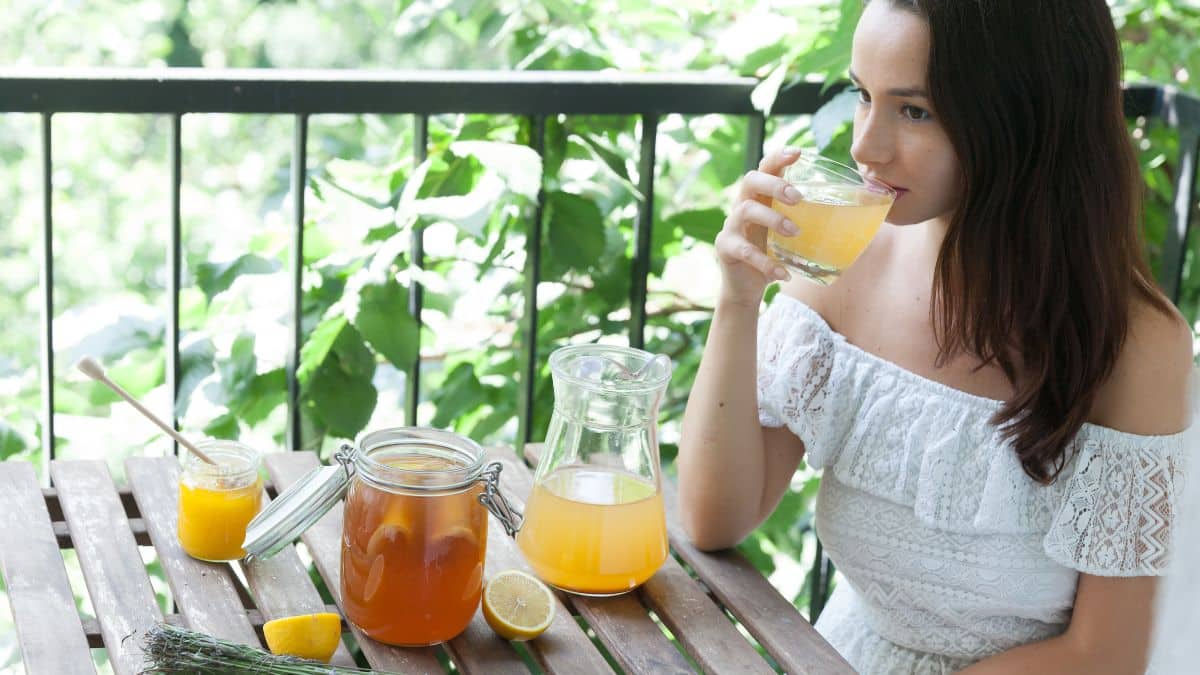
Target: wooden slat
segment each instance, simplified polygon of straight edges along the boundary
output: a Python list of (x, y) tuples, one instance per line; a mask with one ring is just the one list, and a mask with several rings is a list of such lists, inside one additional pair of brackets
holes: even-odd
[(51, 474), (58, 489), (63, 511), (72, 533), (72, 538), (112, 665), (118, 675), (138, 673), (142, 667), (141, 634), (163, 619), (115, 487), (105, 464), (99, 461), (59, 461), (51, 462)]
[[(73, 548), (69, 525), (65, 521), (57, 520), (52, 522), (52, 529), (56, 539), (59, 548), (68, 549)], [(140, 546), (152, 546), (152, 543), (144, 523), (140, 517), (138, 518), (130, 518), (128, 522), (136, 543)]]
[[(341, 606), (340, 569), (340, 556), (343, 510), (342, 504), (338, 503), (326, 515), (303, 534), (302, 539), (310, 551), (317, 569), (337, 602)], [(444, 673), (433, 648), (400, 648), (382, 644), (368, 637), (352, 624), (351, 630), (372, 667), (399, 673)], [(271, 453), (265, 456), (265, 463), (273, 481), (283, 491), (319, 464), (314, 454), (307, 452)]]
[[(99, 622), (94, 619), (84, 618), (82, 624), (90, 648), (103, 648), (104, 644), (100, 631)], [(261, 612), (257, 609), (246, 609), (245, 613), (248, 621), (257, 629), (261, 628), (266, 620)], [(187, 627), (182, 615), (174, 613), (164, 615), (164, 623), (181, 627)], [(335, 613), (339, 612), (336, 605), (326, 605), (321, 611)]]
[[(650, 616), (635, 593), (606, 598), (597, 598), (568, 594), (563, 594), (567, 600), (586, 620), (622, 668), (630, 672), (679, 673), (692, 673), (693, 668), (674, 646)], [(503, 489), (523, 505), (532, 488), (532, 473), (511, 451), (498, 449), (493, 452), (498, 454), (505, 467), (502, 476)]]
[[(293, 546), (289, 546), (267, 560), (257, 560), (249, 564), (239, 563), (245, 577), (256, 606), (262, 614), (262, 621), (303, 613), (313, 613), (327, 611), (337, 611), (336, 607), (327, 607)], [(333, 665), (355, 666), (354, 658), (340, 639), (331, 661)], [(264, 505), (270, 497), (264, 494)]]
[(74, 673), (95, 672), (85, 633), (75, 606), (74, 598), (35, 471), (28, 462), (0, 462), (0, 571), (3, 575), (16, 626), (17, 640), (27, 671), (31, 673)]
[[(673, 481), (664, 475), (662, 479), (669, 537), (673, 550), (693, 569), (721, 604), (735, 616), (784, 670), (790, 673), (855, 673), (841, 656), (744, 556), (734, 550), (711, 553), (702, 552), (691, 545), (679, 522), (677, 489)], [(525, 446), (525, 455), (535, 465), (542, 447), (539, 443)]]
[[(63, 517), (58, 496), (58, 490), (54, 487), (40, 488), (52, 521), (61, 521)], [(138, 522), (135, 518), (138, 514), (137, 505), (129, 485), (118, 485), (118, 492), (122, 505), (131, 522)], [(276, 492), (273, 483), (268, 482), (263, 486), (269, 495), (274, 496)]]
[(713, 594), (746, 628), (787, 673), (842, 674), (854, 675), (855, 671), (845, 660), (812, 626), (787, 599), (783, 597), (747, 559), (734, 549), (711, 553), (701, 552), (693, 546), (681, 527), (677, 512), (678, 498), (675, 483), (664, 477), (663, 484), (667, 508), (668, 531), (673, 550), (692, 568)]
[[(605, 675), (613, 672), (608, 663), (573, 617), (571, 608), (556, 596), (556, 613), (554, 621), (542, 636), (527, 643), (530, 652), (547, 673)], [(532, 574), (532, 570), (512, 538), (507, 535), (502, 526), (495, 518), (491, 518), (489, 528), (488, 553), (488, 575), (496, 571), (516, 568)], [(506, 495), (514, 497), (513, 503), (521, 503), (527, 492), (514, 493), (510, 488), (513, 484), (513, 476), (527, 471), (510, 448), (488, 448), (488, 461), (499, 461), (505, 466), (501, 476), (501, 487)]]
[(771, 674), (775, 671), (737, 629), (724, 612), (673, 557), (668, 557), (662, 568), (639, 589), (643, 601), (650, 606), (703, 670), (710, 673), (754, 673)]
[(223, 639), (258, 648), (262, 647), (248, 619), (227, 564), (208, 563), (190, 557), (182, 548), (177, 535), (180, 467), (175, 457), (154, 458), (132, 457), (125, 460), (126, 473), (140, 512), (163, 568), (174, 599), (189, 628)]

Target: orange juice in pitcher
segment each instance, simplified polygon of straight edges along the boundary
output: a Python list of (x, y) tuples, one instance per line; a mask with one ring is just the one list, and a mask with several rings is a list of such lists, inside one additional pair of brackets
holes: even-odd
[(580, 593), (608, 595), (627, 591), (646, 581), (665, 561), (668, 551), (662, 495), (655, 485), (640, 477), (626, 472), (595, 468), (563, 468), (555, 471), (535, 486), (527, 505), (525, 522), (517, 537), (518, 542), (538, 577), (559, 588)]
[(650, 578), (666, 559), (668, 548), (661, 484), (657, 436), (657, 417), (660, 400), (670, 378), (671, 360), (641, 350), (601, 345), (576, 345), (559, 349), (549, 357), (555, 392), (554, 411), (517, 542), (536, 574), (544, 581), (565, 591), (589, 595), (611, 595), (627, 592)]

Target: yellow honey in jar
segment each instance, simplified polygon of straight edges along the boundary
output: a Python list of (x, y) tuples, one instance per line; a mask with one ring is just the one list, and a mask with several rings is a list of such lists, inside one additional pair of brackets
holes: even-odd
[(261, 507), (262, 483), (259, 474), (261, 458), (258, 452), (242, 444), (229, 441), (209, 441), (197, 446), (217, 464), (209, 464), (191, 454), (185, 459), (179, 485), (178, 537), (183, 550), (192, 557), (215, 562), (241, 559), (244, 554), (242, 547), (248, 524)]

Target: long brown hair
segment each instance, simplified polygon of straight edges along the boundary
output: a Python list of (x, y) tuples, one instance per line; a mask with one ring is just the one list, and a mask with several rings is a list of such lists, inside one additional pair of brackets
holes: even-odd
[(1138, 295), (1166, 312), (1171, 307), (1155, 289), (1144, 257), (1140, 232), (1141, 197), (1139, 169), (1123, 115), (1120, 46), (1110, 12), (1105, 0), (890, 0), (928, 20), (931, 37), (928, 76), (932, 104), (956, 152), (963, 171), (963, 192), (936, 262), (932, 310), (942, 363), (963, 352), (1000, 367), (1016, 389), (993, 419), (1013, 445), (1027, 474), (1041, 483), (1052, 483), (1066, 463), (1066, 448), (1087, 418), (1098, 390), (1112, 372), (1130, 328), (1131, 309)]

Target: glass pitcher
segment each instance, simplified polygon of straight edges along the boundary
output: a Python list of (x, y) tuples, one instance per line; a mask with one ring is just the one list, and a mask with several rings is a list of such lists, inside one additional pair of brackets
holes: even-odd
[(555, 403), (542, 458), (539, 463), (517, 542), (532, 568), (546, 583), (573, 593), (602, 596), (627, 592), (650, 578), (665, 560), (668, 552), (656, 421), (660, 402), (671, 375), (671, 363), (668, 357), (630, 348), (600, 345), (577, 345), (557, 349), (550, 357)]

